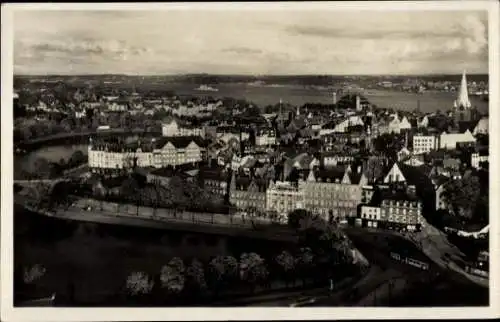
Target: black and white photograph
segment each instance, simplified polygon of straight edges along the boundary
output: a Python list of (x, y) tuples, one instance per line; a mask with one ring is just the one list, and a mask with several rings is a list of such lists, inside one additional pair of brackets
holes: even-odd
[[(172, 307), (191, 314), (202, 308), (210, 309), (192, 319), (208, 319), (210, 314), (243, 307), (268, 318), (280, 307), (280, 317), (301, 318), (295, 312), (322, 312), (322, 318), (339, 318), (345, 310), (354, 318), (366, 318), (366, 308), (385, 309), (384, 314), (396, 314), (405, 308), (403, 317), (419, 317), (435, 308), (453, 309), (457, 317), (468, 316), (467, 309), (484, 309), (472, 317), (498, 313), (492, 281), (499, 278), (490, 254), (498, 255), (498, 220), (490, 191), (498, 197), (497, 143), (488, 139), (499, 135), (498, 53), (490, 47), (498, 44), (498, 4), (494, 1), (433, 1), (422, 3), (365, 2), (356, 4), (341, 2), (216, 3), (40, 4), (2, 6), (2, 48), (2, 307), (10, 307), (8, 318), (34, 308), (65, 309), (142, 309), (133, 317), (123, 314), (109, 316), (145, 320), (140, 314), (150, 308), (162, 309), (164, 319)], [(225, 319), (245, 319), (253, 316), (233, 313)], [(85, 320), (76, 313), (65, 313), (68, 319)], [(39, 312), (31, 320), (50, 319)]]

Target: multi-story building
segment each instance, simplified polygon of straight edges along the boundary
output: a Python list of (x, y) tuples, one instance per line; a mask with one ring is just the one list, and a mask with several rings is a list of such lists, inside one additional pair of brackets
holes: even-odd
[(381, 220), (382, 219), (381, 212), (382, 211), (381, 207), (377, 206), (366, 205), (362, 205), (361, 207), (360, 218), (365, 221), (368, 227), (378, 228), (378, 224)]
[(129, 106), (127, 103), (113, 102), (107, 105), (107, 109), (108, 111), (119, 112), (129, 111)]
[(457, 144), (468, 144), (473, 145), (476, 143), (476, 139), (468, 129), (463, 133), (449, 133), (444, 132), (440, 135), (439, 140), (439, 145), (441, 149), (448, 149), (448, 150), (457, 148)]
[(325, 169), (316, 168), (311, 170), (306, 180), (299, 181), (299, 187), (304, 193), (305, 202), (306, 208), (327, 218), (336, 218), (343, 219), (347, 217), (355, 217), (357, 213), (357, 206), (361, 203), (363, 186), (367, 184), (367, 180), (360, 166), (356, 167), (353, 172), (350, 166)]
[(266, 128), (264, 129), (258, 129), (256, 130), (255, 141), (255, 145), (258, 147), (274, 146), (277, 142), (276, 134), (273, 128)]
[(474, 168), (479, 169), (482, 162), (488, 162), (489, 158), (489, 154), (487, 150), (480, 150), (482, 151), (475, 152), (471, 154), (471, 166)]
[(292, 211), (298, 209), (302, 209), (305, 207), (304, 198), (304, 191), (296, 185), (289, 182), (271, 181), (268, 188), (266, 192), (266, 211), (276, 211), (282, 218), (286, 218), (287, 215)]
[(199, 170), (199, 178), (201, 186), (207, 191), (213, 195), (217, 196), (223, 199), (227, 197), (230, 177), (230, 172), (228, 168), (224, 167), (214, 164), (208, 164), (210, 165), (201, 166)]
[(178, 122), (174, 120), (170, 122), (162, 125), (162, 135), (165, 137), (171, 137), (194, 136), (198, 136), (204, 138), (205, 136), (205, 129), (202, 127), (182, 125), (178, 124)]
[(138, 142), (130, 145), (126, 145), (121, 143), (99, 142), (93, 142), (91, 139), (88, 149), (89, 168), (118, 169), (124, 169), (136, 166), (143, 167), (151, 167), (160, 168), (170, 166), (176, 166), (188, 163), (195, 163), (203, 160), (206, 144), (198, 137), (173, 137), (167, 138), (165, 137), (158, 140), (153, 139), (151, 142)]
[(412, 231), (420, 230), (423, 221), (422, 212), (422, 203), (414, 196), (405, 192), (395, 192), (391, 190), (386, 190), (382, 192), (380, 208), (381, 208), (380, 214), (381, 214), (380, 218), (384, 225), (389, 228), (402, 229)]
[(364, 126), (364, 123), (361, 117), (357, 115), (353, 115), (355, 116), (350, 116), (340, 121), (335, 124), (329, 123), (330, 124), (325, 124), (321, 129), (319, 134), (322, 136), (325, 135), (333, 133), (344, 133), (348, 131), (348, 128), (355, 126)]
[(413, 153), (416, 154), (422, 154), (427, 153), (433, 150), (437, 149), (437, 143), (438, 143), (435, 136), (429, 135), (417, 135), (413, 136)]
[(393, 133), (398, 134), (402, 131), (410, 130), (412, 127), (406, 116), (405, 116), (401, 119), (400, 119), (398, 114), (397, 113), (391, 116), (393, 117), (389, 120), (384, 122), (384, 121), (380, 124), (380, 128), (384, 128), (385, 129), (380, 132), (383, 133)]
[(266, 195), (267, 183), (265, 179), (252, 176), (243, 175), (233, 170), (229, 193), (229, 199), (231, 204), (242, 210), (248, 209), (252, 209), (263, 212), (266, 211), (267, 204), (266, 201)]
[(337, 166), (338, 165), (346, 164), (350, 163), (354, 161), (354, 157), (352, 154), (348, 153), (325, 152), (324, 152), (321, 156), (322, 160), (322, 164), (323, 163), (325, 167)]

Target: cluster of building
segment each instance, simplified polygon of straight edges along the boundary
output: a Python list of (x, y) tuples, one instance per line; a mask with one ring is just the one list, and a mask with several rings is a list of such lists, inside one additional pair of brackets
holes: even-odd
[[(148, 169), (148, 180), (161, 184), (168, 182), (168, 178), (181, 172), (195, 178), (204, 189), (243, 212), (275, 213), (284, 218), (293, 210), (304, 208), (321, 215), (328, 220), (347, 220), (359, 225), (414, 230), (419, 229), (423, 221), (423, 214), (444, 207), (442, 193), (446, 182), (460, 178), (470, 168), (483, 169), (488, 160), (487, 149), (479, 148), (478, 135), (488, 135), (488, 117), (478, 117), (468, 99), (465, 73), (452, 113), (443, 116), (455, 122), (455, 126), (443, 131), (432, 127), (433, 114), (415, 115), (400, 112), (392, 114), (374, 109), (368, 104), (362, 104), (358, 94), (351, 109), (328, 111), (281, 111), (274, 115), (264, 115), (265, 123), (243, 125), (222, 120), (196, 126), (186, 124), (176, 117), (162, 125), (162, 137), (145, 139), (132, 143), (91, 141), (89, 148), (89, 166), (94, 169), (120, 169), (139, 167)], [(405, 141), (395, 160), (373, 151), (373, 141), (380, 135), (404, 136)], [(463, 153), (469, 153), (465, 167)], [(459, 150), (468, 152), (461, 152), (461, 158), (453, 154)]]

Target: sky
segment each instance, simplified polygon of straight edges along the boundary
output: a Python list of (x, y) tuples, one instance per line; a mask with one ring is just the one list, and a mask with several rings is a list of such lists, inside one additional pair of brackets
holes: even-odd
[(486, 11), (389, 11), (261, 10), (197, 10), (126, 11), (15, 11), (14, 16), (14, 73), (19, 74), (108, 74), (163, 75), (193, 73), (271, 75), (317, 74), (326, 75), (431, 74), (459, 74), (464, 68), (470, 73), (488, 73), (488, 36)]

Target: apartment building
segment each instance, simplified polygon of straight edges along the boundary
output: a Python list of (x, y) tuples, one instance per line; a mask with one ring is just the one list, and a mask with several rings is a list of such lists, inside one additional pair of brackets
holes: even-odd
[(242, 210), (249, 209), (254, 209), (262, 212), (266, 211), (267, 206), (266, 197), (267, 183), (265, 179), (252, 176), (243, 175), (243, 174), (233, 170), (229, 193), (229, 199), (231, 204)]
[(326, 219), (331, 217), (343, 219), (349, 217), (356, 217), (357, 213), (357, 206), (361, 203), (363, 186), (367, 184), (367, 180), (360, 166), (356, 167), (353, 172), (350, 166), (345, 167), (339, 167), (327, 169), (316, 168), (311, 170), (306, 180), (299, 181), (299, 188), (303, 191), (305, 204), (306, 208), (321, 215)]
[(289, 182), (276, 181), (276, 182), (271, 181), (268, 188), (266, 192), (266, 211), (275, 211), (284, 218), (292, 211), (297, 209), (301, 209), (305, 207), (304, 196), (304, 191), (298, 188), (298, 186)]
[(464, 144), (475, 144), (476, 140), (472, 134), (468, 129), (463, 133), (448, 133), (444, 132), (440, 135), (439, 140), (439, 145), (441, 149), (448, 149), (448, 150), (457, 148), (457, 144), (461, 143)]
[(438, 142), (435, 136), (429, 135), (417, 135), (413, 136), (413, 153), (416, 154), (424, 154), (429, 152), (438, 148)]
[(387, 228), (398, 229), (402, 229), (410, 231), (414, 231), (419, 230), (423, 222), (422, 213), (422, 203), (415, 197), (404, 192), (396, 192), (388, 190), (382, 192), (380, 208), (380, 216), (381, 220)]
[(165, 137), (171, 137), (194, 136), (198, 136), (204, 138), (205, 136), (205, 131), (203, 127), (181, 125), (175, 120), (173, 120), (168, 123), (162, 125), (162, 135)]
[(138, 142), (131, 144), (104, 142), (105, 141), (95, 142), (91, 140), (88, 149), (89, 168), (116, 169), (121, 169), (130, 168), (135, 166), (160, 168), (170, 166), (177, 166), (182, 164), (200, 162), (203, 158), (206, 147), (206, 143), (199, 139), (199, 137), (175, 137), (157, 139), (153, 139), (147, 142)]
[(229, 183), (230, 177), (229, 168), (215, 164), (201, 165), (198, 173), (199, 177), (200, 185), (207, 191), (213, 195), (222, 198), (226, 198), (228, 194)]

